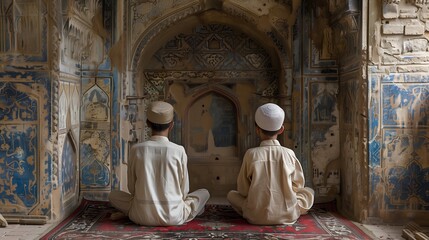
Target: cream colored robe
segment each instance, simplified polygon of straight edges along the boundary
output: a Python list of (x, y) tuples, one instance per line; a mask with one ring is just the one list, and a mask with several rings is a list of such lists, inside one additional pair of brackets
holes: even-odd
[(255, 148), (249, 149), (245, 154), (240, 172), (237, 181), (237, 191), (231, 191), (228, 195), (228, 199), (235, 210), (239, 213), (252, 224), (268, 225), (279, 224), (292, 224), (298, 219), (301, 214), (304, 214), (312, 207), (314, 199), (314, 190), (304, 187), (305, 181), (303, 171), (300, 163), (292, 150), (282, 146), (277, 140), (266, 140), (261, 142), (260, 146)]
[(159, 136), (152, 136), (150, 140), (134, 145), (130, 152), (128, 171), (128, 189), (130, 193), (126, 193), (122, 191), (112, 191), (108, 197), (112, 205), (126, 214), (134, 222), (141, 225), (159, 226), (174, 225), (179, 225), (191, 220), (200, 212), (203, 211), (205, 204), (209, 198), (209, 194), (207, 190), (201, 189), (189, 194), (189, 181), (187, 165), (187, 156), (183, 146), (178, 145), (169, 141), (167, 137)]
[(7, 221), (2, 215), (1, 213), (0, 216), (0, 227), (7, 227), (8, 225)]

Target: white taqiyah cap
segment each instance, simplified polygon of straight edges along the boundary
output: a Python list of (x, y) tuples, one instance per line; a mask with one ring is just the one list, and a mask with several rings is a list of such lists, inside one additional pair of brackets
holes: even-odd
[(166, 102), (160, 101), (155, 101), (150, 104), (147, 111), (147, 118), (150, 122), (158, 124), (165, 124), (169, 123), (173, 120), (174, 114), (174, 110), (172, 105)]
[(268, 131), (275, 131), (280, 130), (283, 124), (285, 115), (284, 110), (277, 105), (272, 103), (268, 103), (261, 106), (256, 110), (255, 117), (255, 121), (258, 126), (262, 129)]

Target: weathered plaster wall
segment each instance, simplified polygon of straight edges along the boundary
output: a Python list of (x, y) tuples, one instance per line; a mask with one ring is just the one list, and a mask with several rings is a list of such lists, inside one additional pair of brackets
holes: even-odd
[(339, 63), (339, 92), (340, 130), (341, 148), (340, 146), (341, 170), (341, 197), (339, 203), (339, 207), (343, 213), (353, 218), (361, 221), (367, 217), (366, 215), (368, 196), (368, 178), (367, 117), (368, 113), (367, 104), (367, 84), (365, 79), (362, 74), (364, 68), (362, 67), (363, 39), (362, 35), (364, 23), (362, 23), (362, 15), (367, 13), (361, 1), (351, 0), (353, 1), (343, 1), (340, 5), (329, 7), (329, 15), (331, 19), (336, 19), (330, 23), (332, 31), (333, 45), (338, 47), (334, 50)]
[(427, 114), (428, 104), (427, 67), (428, 41), (426, 36), (428, 17), (426, 13), (428, 9), (427, 3), (420, 1), (339, 1), (343, 3), (326, 9), (330, 24), (323, 24), (332, 30), (332, 39), (339, 65), (339, 95), (341, 154), (341, 182), (340, 208), (343, 213), (361, 222), (402, 224), (408, 221), (415, 221), (422, 224), (428, 224), (427, 209), (428, 204), (427, 191), (428, 181)]
[(60, 76), (56, 99), (58, 99), (58, 117), (55, 126), (58, 139), (59, 163), (56, 167), (58, 172), (54, 176), (58, 175), (59, 187), (53, 194), (54, 202), (58, 202), (55, 206), (61, 211), (73, 210), (80, 198), (99, 199), (105, 197), (110, 189), (110, 165), (117, 150), (115, 140), (116, 133), (113, 125), (116, 121), (112, 118), (117, 111), (113, 100), (115, 83), (111, 80), (113, 75), (107, 53), (112, 41), (112, 15), (113, 7), (109, 1), (76, 1), (62, 0), (60, 8), (55, 10), (62, 14), (58, 18), (59, 31), (58, 38), (59, 64), (54, 68), (59, 71)]
[(429, 177), (429, 135), (428, 131), (429, 117), (429, 60), (428, 39), (429, 27), (428, 2), (416, 0), (410, 1), (396, 0), (394, 1), (384, 1), (370, 2), (369, 7), (373, 10), (368, 20), (371, 24), (368, 30), (368, 57), (369, 111), (369, 166), (370, 171), (369, 182), (369, 188), (368, 217), (374, 220), (380, 219), (387, 222), (394, 222), (398, 223), (411, 220), (427, 225), (429, 221)]
[[(367, 108), (366, 99), (367, 87), (366, 80), (362, 78), (362, 39), (361, 35), (362, 27), (361, 19), (362, 13), (362, 1), (350, 0), (327, 0), (325, 1), (305, 1), (303, 22), (309, 25), (307, 33), (311, 40), (306, 44), (303, 36), (304, 46), (311, 44), (310, 52), (315, 52), (307, 57), (312, 64), (308, 64), (308, 70), (304, 72), (310, 77), (304, 85), (310, 84), (308, 99), (304, 96), (304, 101), (314, 102), (320, 105), (318, 109), (310, 106), (307, 110), (310, 127), (302, 131), (307, 132), (314, 136), (309, 142), (312, 144), (309, 154), (312, 160), (314, 174), (313, 181), (319, 195), (318, 199), (324, 199), (328, 200), (337, 199), (338, 206), (343, 213), (355, 219), (363, 220), (367, 204), (368, 183), (366, 135), (367, 131), (366, 118)], [(307, 149), (303, 149), (304, 154)]]
[(179, 35), (174, 36), (148, 59), (144, 67), (145, 84), (143, 93), (147, 100), (163, 98), (175, 105), (176, 115), (175, 125), (178, 133), (170, 137), (172, 141), (184, 145), (188, 154), (191, 184), (191, 189), (204, 187), (208, 189), (213, 197), (225, 197), (228, 191), (236, 188), (236, 180), (244, 153), (247, 149), (258, 145), (254, 124), (253, 116), (257, 106), (266, 101), (279, 101), (275, 98), (279, 93), (279, 64), (277, 58), (272, 58), (264, 45), (256, 39), (248, 36), (238, 29), (226, 24), (213, 23), (209, 24), (198, 24), (194, 26), (184, 25)]
[[(129, 16), (127, 29), (131, 29), (125, 41), (130, 46), (127, 57), (129, 65), (123, 79), (124, 116), (128, 116), (121, 125), (132, 134), (128, 137), (123, 133), (124, 139), (132, 140), (125, 144), (130, 147), (135, 140), (141, 141), (147, 138), (143, 112), (147, 103), (156, 99), (169, 99), (176, 104), (185, 105), (181, 99), (170, 99), (175, 93), (169, 93), (165, 87), (173, 81), (182, 81), (187, 77), (190, 82), (197, 78), (201, 86), (208, 83), (214, 85), (210, 78), (223, 79), (221, 74), (204, 73), (206, 66), (197, 67), (202, 63), (197, 61), (194, 66), (197, 72), (188, 65), (182, 66), (189, 72), (185, 74), (177, 72), (146, 72), (148, 61), (163, 45), (189, 30), (191, 26), (214, 23), (230, 26), (262, 43), (271, 57), (273, 65), (277, 66), (280, 82), (269, 84), (278, 89), (277, 98), (288, 114), (286, 124), (287, 132), (282, 140), (286, 146), (295, 149), (306, 171), (307, 181), (310, 186), (316, 185), (320, 200), (331, 200), (339, 193), (338, 140), (338, 113), (336, 105), (337, 80), (336, 63), (330, 57), (330, 49), (319, 52), (308, 40), (306, 44), (306, 70), (309, 74), (304, 83), (299, 72), (295, 80), (292, 76), (292, 66), (301, 62), (301, 58), (291, 59), (296, 50), (293, 45), (292, 36), (297, 39), (308, 39), (305, 35), (293, 36), (293, 29), (302, 1), (285, 1), (281, 3), (269, 1), (173, 1), (153, 2), (138, 2), (130, 1), (125, 16)], [(168, 70), (168, 64), (187, 62), (186, 52), (177, 52), (168, 56), (160, 55), (156, 57), (164, 64), (163, 68)], [(239, 121), (252, 122), (252, 110), (261, 103), (253, 100), (247, 109), (247, 102), (243, 101), (244, 105)], [(221, 63), (214, 68), (233, 73), (228, 66)], [(122, 165), (113, 167), (114, 171), (119, 173)], [(251, 123), (243, 126), (248, 130), (253, 128)], [(302, 87), (308, 88), (303, 96), (301, 91)], [(235, 71), (240, 78), (246, 78), (243, 74)], [(327, 34), (324, 45), (328, 46)], [(192, 91), (186, 90), (185, 94), (192, 94)], [(176, 126), (186, 127), (179, 122)], [(177, 130), (183, 138), (182, 130)], [(308, 154), (310, 148), (315, 150)], [(167, 46), (176, 50), (173, 45)], [(244, 152), (242, 145), (239, 151)], [(305, 87), (311, 83), (311, 88)], [(123, 40), (117, 44), (124, 44)], [(181, 35), (180, 39), (186, 39)], [(213, 61), (216, 56), (212, 55)], [(300, 122), (305, 119), (305, 123)]]
[[(119, 56), (124, 56), (127, 64), (124, 68), (121, 61), (117, 59), (117, 64), (122, 67), (123, 81), (121, 87), (121, 96), (123, 116), (121, 124), (123, 145), (122, 164), (113, 165), (113, 171), (122, 179), (114, 188), (124, 186), (123, 167), (126, 163), (126, 150), (135, 142), (147, 139), (144, 110), (148, 102), (158, 99), (170, 100), (179, 110), (177, 114), (180, 120), (176, 125), (176, 132), (173, 138), (186, 144), (189, 137), (186, 132), (186, 102), (193, 101), (191, 96), (198, 95), (198, 91), (208, 86), (234, 85), (238, 79), (269, 78), (231, 69), (235, 64), (225, 65), (227, 58), (219, 58), (223, 54), (205, 53), (193, 66), (186, 56), (190, 53), (197, 55), (194, 47), (185, 52), (182, 45), (175, 45), (181, 39), (186, 39), (188, 46), (193, 38), (195, 46), (202, 39), (185, 37), (193, 27), (217, 24), (228, 26), (261, 43), (266, 50), (279, 80), (270, 84), (274, 91), (267, 91), (271, 94), (271, 101), (278, 101), (285, 109), (288, 115), (286, 123), (287, 132), (281, 140), (289, 147), (295, 150), (306, 172), (307, 184), (315, 187), (320, 201), (332, 200), (339, 192), (339, 141), (338, 124), (339, 114), (337, 104), (338, 81), (337, 64), (333, 57), (333, 48), (329, 41), (330, 33), (326, 32), (321, 35), (324, 48), (320, 51), (315, 45), (320, 43), (318, 36), (314, 43), (308, 40), (312, 30), (317, 27), (307, 23), (313, 18), (298, 19), (301, 25), (295, 25), (301, 9), (301, 1), (234, 1), (166, 1), (148, 2), (134, 1), (124, 2), (124, 21), (126, 25), (120, 39), (113, 49), (119, 46), (127, 46), (125, 52), (113, 51)], [(264, 101), (270, 101), (270, 97), (263, 97), (263, 90), (256, 100), (239, 102), (240, 114), (237, 119), (240, 127), (249, 126), (239, 130), (240, 135), (244, 131), (250, 134), (244, 139), (251, 138), (253, 110)], [(246, 97), (241, 89), (227, 90), (236, 98)], [(255, 83), (253, 87), (246, 87), (242, 90), (252, 91), (261, 83)], [(153, 58), (158, 59), (159, 65), (152, 66), (149, 62)], [(163, 48), (170, 48), (169, 54), (156, 52)], [(239, 146), (240, 156), (249, 144)], [(168, 68), (169, 64), (181, 66), (180, 70)], [(185, 83), (193, 84), (196, 90), (187, 87)], [(256, 144), (256, 139), (242, 141)], [(209, 66), (216, 60), (218, 65)], [(219, 36), (219, 42), (226, 41)], [(228, 75), (235, 80), (228, 80)]]
[(55, 23), (46, 17), (54, 12), (44, 1), (0, 1), (0, 130), (0, 213), (16, 213), (24, 215), (51, 215), (53, 206), (51, 196), (54, 187), (52, 182), (56, 180), (51, 174), (54, 161), (59, 161), (53, 157), (52, 126), (52, 78), (57, 79), (58, 75), (51, 74), (52, 65), (50, 65), (48, 55), (54, 54), (48, 47), (50, 41), (48, 37), (49, 30)]
[[(107, 1), (85, 1), (78, 4), (74, 9), (70, 23), (71, 29), (67, 32), (74, 45), (78, 47), (77, 51), (79, 55), (69, 56), (80, 74), (81, 99), (80, 108), (80, 133), (79, 137), (80, 159), (79, 167), (80, 181), (80, 192), (82, 198), (105, 200), (112, 187), (112, 183), (118, 182), (112, 170), (112, 165), (118, 165), (120, 148), (119, 143), (119, 106), (118, 89), (120, 76), (112, 69), (110, 50), (115, 37), (114, 30), (116, 26), (114, 12), (116, 5)], [(73, 38), (76, 33), (81, 34), (83, 38)], [(67, 51), (67, 47), (61, 50)]]
[[(242, 0), (172, 1), (119, 1), (115, 6), (109, 1), (67, 1), (10, 1), (0, 2), (0, 109), (0, 212), (16, 212), (26, 215), (44, 215), (61, 219), (77, 205), (79, 197), (104, 200), (111, 189), (126, 189), (126, 167), (129, 148), (134, 142), (146, 140), (148, 133), (144, 123), (146, 105), (157, 98), (171, 101), (177, 108), (176, 130), (170, 138), (188, 147), (191, 156), (223, 164), (232, 159), (237, 163), (247, 147), (258, 144), (253, 135), (253, 110), (264, 101), (276, 101), (287, 111), (286, 132), (280, 141), (295, 151), (305, 170), (307, 184), (315, 188), (317, 201), (329, 201), (340, 195), (341, 210), (358, 221), (399, 223), (411, 220), (427, 223), (428, 197), (428, 72), (428, 5), (423, 1), (366, 1), (338, 0), (316, 1), (246, 1)], [(229, 107), (227, 118), (237, 113), (232, 133), (237, 132), (237, 145), (214, 147), (219, 135), (213, 122), (219, 110), (219, 103)], [(227, 188), (232, 187), (227, 182), (234, 180), (233, 170), (224, 179), (225, 169), (213, 164), (210, 174)], [(254, 41), (257, 48), (247, 49), (239, 45), (230, 49), (227, 44), (230, 39)], [(189, 124), (190, 115), (203, 110), (201, 125)], [(196, 43), (200, 37), (215, 36), (208, 41), (207, 49)], [(195, 54), (194, 62), (184, 56), (193, 50)], [(192, 132), (201, 137), (203, 144), (190, 137)], [(174, 45), (179, 39), (188, 45)], [(223, 29), (222, 34), (216, 35), (216, 29)], [(242, 60), (229, 64), (239, 56)], [(211, 30), (198, 33), (206, 28)]]
[(295, 116), (296, 130), (294, 150), (299, 154), (306, 173), (307, 184), (314, 188), (317, 201), (330, 201), (335, 199), (339, 192), (340, 170), (339, 165), (340, 161), (339, 144), (339, 116), (337, 100), (338, 86), (338, 66), (332, 46), (330, 29), (320, 23), (328, 22), (324, 15), (326, 10), (310, 1), (303, 1), (303, 8), (294, 30), (298, 34), (294, 35), (294, 49), (298, 50), (294, 54), (294, 78), (293, 97), (296, 107), (295, 112), (300, 113)]
[[(85, 118), (81, 121), (81, 104), (97, 106), (107, 103), (105, 98), (86, 98), (81, 101), (81, 95), (88, 93), (87, 89), (82, 89), (82, 81), (88, 86), (93, 78), (108, 95), (114, 97), (115, 84), (110, 82), (112, 75), (107, 58), (107, 48), (111, 39), (105, 30), (112, 27), (112, 8), (108, 2), (94, 1), (61, 1), (23, 0), (21, 1), (1, 1), (0, 6), (0, 97), (0, 124), (1, 128), (0, 171), (0, 213), (17, 213), (25, 215), (44, 215), (54, 219), (61, 219), (76, 208), (80, 196), (79, 187), (81, 179), (84, 189), (89, 186), (97, 190), (104, 187), (106, 192), (110, 191), (110, 177), (105, 185), (87, 184), (89, 178), (94, 179), (98, 169), (87, 170), (87, 165), (89, 154), (79, 156), (80, 149), (85, 149), (87, 142), (79, 143), (89, 130), (97, 131), (101, 128), (108, 129), (108, 156), (114, 156), (118, 148), (110, 147), (115, 140), (114, 127), (109, 126), (117, 121), (109, 117), (117, 112), (114, 101), (109, 100), (108, 119), (101, 119), (108, 122), (107, 127), (96, 123), (87, 124), (86, 120), (91, 118), (84, 114)], [(85, 111), (98, 121), (97, 107)], [(82, 135), (80, 126), (82, 122), (86, 124)], [(108, 165), (114, 160), (107, 157)], [(90, 196), (98, 195), (95, 190)], [(103, 163), (104, 159), (98, 160)]]

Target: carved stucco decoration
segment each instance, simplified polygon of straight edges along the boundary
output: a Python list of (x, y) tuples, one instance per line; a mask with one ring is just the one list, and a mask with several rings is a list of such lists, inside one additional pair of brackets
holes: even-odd
[[(56, 1), (51, 1), (49, 5), (47, 13), (50, 21), (48, 21), (51, 36), (48, 41), (48, 43), (51, 47), (49, 49), (49, 55), (51, 60), (50, 65), (51, 80), (53, 89), (52, 94), (52, 110), (53, 108), (52, 117), (52, 147), (52, 155), (53, 159), (52, 164), (52, 180), (53, 184), (52, 186), (54, 191), (59, 185), (58, 179), (59, 177), (59, 160), (58, 137), (59, 131), (61, 127), (59, 119), (62, 114), (59, 109), (59, 106), (61, 99), (59, 95), (60, 93), (60, 74), (59, 72), (60, 54), (59, 55), (61, 40), (60, 34), (58, 28), (59, 23), (57, 21), (58, 18), (57, 3)], [(56, 215), (55, 210), (53, 215)]]
[[(429, 1), (427, 0), (409, 0), (408, 3), (414, 4), (419, 7), (424, 7), (428, 5), (429, 5)], [(401, 1), (399, 0), (393, 0), (393, 2), (398, 3)]]
[[(284, 68), (288, 68), (290, 64), (289, 60), (291, 56), (290, 46), (291, 44), (291, 26), (294, 22), (296, 17), (296, 11), (300, 5), (300, 1), (295, 1), (292, 3), (285, 1), (277, 3), (276, 8), (281, 7), (279, 11), (274, 11), (275, 7), (269, 8), (271, 15), (265, 16), (269, 19), (263, 20), (260, 16), (249, 10), (241, 3), (236, 3), (232, 1), (225, 1), (220, 5), (216, 5), (215, 9), (219, 11), (219, 13), (224, 12), (230, 17), (226, 18), (220, 15), (215, 20), (230, 24), (237, 24), (234, 18), (238, 19), (244, 25), (251, 26), (261, 22), (265, 22), (269, 25), (258, 27), (259, 31), (265, 34), (270, 41)], [(143, 29), (136, 28), (136, 18), (133, 18), (132, 26), (131, 39), (133, 48), (131, 57), (132, 59), (130, 69), (132, 69), (132, 75), (127, 77), (133, 81), (141, 78), (138, 68), (144, 63), (141, 54), (145, 51), (144, 47), (159, 33), (165, 31), (176, 23), (180, 22), (202, 11), (207, 7), (211, 5), (207, 3), (203, 4), (196, 2), (192, 2), (185, 5), (180, 5), (180, 1), (175, 3), (168, 12), (160, 11), (160, 7), (155, 5), (159, 2), (144, 2), (146, 7), (151, 7), (147, 4), (152, 4), (151, 8), (158, 9), (158, 14), (163, 14), (162, 19), (160, 15), (156, 15), (163, 21), (147, 23), (145, 24), (139, 23), (141, 28), (147, 26)], [(134, 82), (129, 86), (128, 94), (133, 95), (138, 95), (134, 90), (139, 88)], [(141, 16), (136, 9), (141, 2), (131, 2), (131, 7), (133, 14)], [(289, 16), (288, 20), (280, 16)], [(154, 19), (144, 18), (147, 21)], [(285, 3), (285, 6), (280, 5)]]
[[(150, 61), (147, 61), (144, 72), (145, 83), (144, 88), (144, 96), (149, 101), (160, 99), (167, 99), (182, 106), (183, 99), (176, 99), (176, 95), (171, 93), (169, 89), (180, 85), (183, 89), (185, 95), (190, 96), (200, 95), (202, 91), (216, 91), (222, 96), (235, 96), (234, 89), (236, 85), (248, 85), (255, 86), (254, 94), (264, 99), (275, 98), (279, 95), (278, 78), (279, 70), (272, 65), (271, 58), (260, 44), (246, 35), (227, 26), (218, 24), (209, 24), (207, 25), (199, 25), (190, 33), (181, 33), (174, 37), (155, 53), (153, 55)], [(238, 102), (237, 108), (241, 106)]]
[[(255, 136), (253, 115), (256, 106), (265, 101), (279, 101), (279, 68), (276, 57), (273, 59), (262, 43), (256, 40), (235, 28), (224, 24), (198, 24), (190, 29), (185, 27), (179, 34), (173, 36), (161, 47), (146, 59), (143, 71), (143, 96), (147, 102), (161, 99), (171, 102), (175, 107), (176, 112), (175, 125), (175, 132), (169, 138), (174, 142), (184, 145), (187, 150), (190, 164), (190, 170), (194, 176), (190, 187), (195, 187), (204, 182), (208, 184), (206, 187), (214, 190), (213, 195), (223, 196), (227, 193), (214, 187), (214, 183), (219, 183), (219, 189), (236, 184), (236, 171), (239, 167), (240, 160), (246, 149), (257, 145)], [(213, 176), (206, 176), (198, 170), (202, 166), (194, 164), (206, 160), (207, 168), (213, 167)], [(143, 133), (137, 133), (139, 140), (147, 140), (149, 128)], [(217, 157), (217, 166), (210, 165)], [(140, 111), (144, 111), (146, 106), (141, 106)], [(229, 175), (224, 172), (233, 170)]]
[(259, 31), (264, 32), (271, 36), (273, 42), (282, 41), (280, 49), (285, 48), (286, 54), (291, 54), (292, 50), (292, 30), (301, 7), (301, 0), (269, 1), (257, 1), (250, 3), (248, 1), (238, 0), (230, 0), (231, 4), (227, 1), (224, 2), (224, 8), (226, 12), (232, 13), (236, 12), (241, 15), (244, 16), (249, 14), (242, 14), (248, 11), (255, 15), (253, 22)]
[(2, 33), (0, 36), (0, 71), (23, 71), (36, 69), (40, 71), (44, 70), (48, 70), (48, 65), (45, 63), (47, 59), (47, 46), (46, 41), (48, 37), (47, 31), (48, 27), (44, 18), (47, 11), (47, 6), (42, 0), (28, 0), (18, 1), (6, 0), (0, 2), (0, 30)]
[[(296, 19), (296, 15), (301, 5), (301, 0), (262, 1), (256, 1), (252, 2), (240, 0), (212, 0), (200, 1), (178, 0), (150, 1), (132, 0), (129, 5), (132, 18), (132, 33), (131, 42), (139, 41), (138, 37), (152, 24), (151, 21), (164, 15), (170, 15), (177, 10), (187, 8), (196, 10), (221, 9), (228, 13), (228, 8), (240, 8), (252, 13), (254, 15), (259, 17), (258, 21), (254, 22), (261, 32), (265, 28), (266, 32), (272, 31), (270, 25), (276, 25), (279, 27), (280, 31), (287, 31), (286, 35), (290, 34), (288, 27), (292, 26)], [(284, 28), (283, 22), (287, 22), (287, 26)], [(245, 14), (241, 14), (241, 17), (247, 18)], [(263, 26), (267, 22), (269, 25)]]
[(318, 31), (313, 31), (310, 35), (313, 42), (320, 52), (326, 57), (333, 59), (338, 57), (343, 58), (347, 58), (347, 56), (354, 57), (358, 48), (358, 41), (360, 34), (359, 29), (360, 13), (357, 6), (356, 0), (323, 0), (319, 1), (312, 1), (308, 7), (312, 11), (316, 18), (313, 29), (318, 29)]
[(371, 38), (373, 49), (370, 56), (371, 60), (381, 66), (381, 64), (409, 64), (413, 63), (423, 64), (428, 61), (428, 40), (426, 35), (429, 30), (428, 24), (429, 18), (428, 2), (415, 0), (408, 1), (404, 0), (398, 0), (394, 1), (383, 1), (382, 6), (382, 19), (374, 23), (374, 27), (370, 28), (373, 32), (373, 38)]
[[(182, 82), (188, 85), (187, 89), (191, 89), (197, 86), (209, 85), (230, 84), (234, 82), (243, 82), (249, 79), (261, 79), (262, 81), (256, 85), (268, 87), (267, 83), (261, 83), (267, 81), (272, 81), (277, 79), (278, 70), (276, 66), (271, 65), (272, 59), (258, 43), (243, 34), (233, 30), (226, 26), (217, 24), (197, 26), (198, 32), (187, 35), (183, 34), (178, 35), (157, 52), (153, 55), (160, 63), (145, 66), (144, 74), (146, 79), (149, 80), (148, 85), (158, 89), (159, 94), (163, 95), (162, 88), (166, 85), (161, 82), (166, 81)], [(263, 89), (258, 89), (258, 94), (262, 94)], [(154, 94), (146, 92), (145, 96)]]
[(64, 25), (62, 31), (62, 40), (61, 51), (62, 57), (62, 64), (69, 65), (69, 61), (76, 63), (81, 63), (82, 59), (93, 68), (94, 68), (103, 63), (106, 56), (104, 47), (104, 43), (108, 38), (107, 33), (104, 29), (101, 22), (101, 0), (93, 0), (91, 1), (66, 1), (65, 8), (63, 11), (63, 19)]
[(30, 1), (20, 1), (4, 0), (0, 2), (0, 29), (4, 30), (0, 36), (0, 53), (9, 53), (16, 54), (18, 53), (26, 55), (39, 54), (41, 49), (41, 29), (42, 13), (39, 8), (40, 4), (40, 0)]
[[(258, 88), (255, 93), (262, 99), (275, 99), (286, 109), (290, 109), (288, 97), (291, 93), (291, 62), (292, 26), (295, 21), (301, 1), (275, 1), (268, 4), (260, 3), (264, 10), (260, 11), (254, 6), (241, 1), (189, 1), (185, 3), (181, 1), (131, 1), (128, 10), (131, 16), (131, 25), (126, 29), (130, 31), (128, 40), (131, 46), (129, 66), (126, 75), (128, 82), (124, 83), (125, 96), (146, 98), (138, 103), (138, 109), (144, 109), (147, 103), (154, 100), (167, 98), (172, 101), (176, 102), (169, 93), (171, 87), (176, 87), (179, 83), (187, 94), (198, 94), (205, 89), (211, 89), (222, 96), (234, 95), (232, 88), (233, 84), (241, 85), (250, 79), (262, 79), (267, 82), (258, 84), (254, 83)], [(185, 69), (156, 70), (147, 66), (148, 59), (170, 39), (177, 34), (184, 30), (184, 25), (188, 28), (199, 25), (208, 25), (211, 23), (224, 25), (239, 29), (249, 36), (254, 38), (261, 42), (268, 51), (268, 57), (256, 53), (248, 54), (243, 62), (256, 69), (252, 71), (223, 68), (234, 66), (225, 64), (227, 54), (212, 52), (200, 56), (196, 65), (203, 65), (205, 70)], [(170, 55), (162, 55), (165, 66), (172, 66), (185, 60), (188, 52), (171, 52)], [(140, 119), (134, 125), (133, 129), (139, 129), (136, 136), (139, 141), (148, 137), (147, 130), (142, 130), (143, 123), (139, 123)], [(273, 69), (258, 70), (267, 59), (271, 59), (276, 65)], [(241, 145), (241, 150), (255, 144), (246, 138)], [(215, 47), (221, 40), (214, 36), (210, 44)], [(254, 126), (250, 119), (241, 120), (250, 126)], [(228, 83), (231, 79), (235, 79), (234, 84)], [(287, 126), (288, 130), (292, 124), (288, 122)], [(245, 104), (258, 105), (257, 102)], [(292, 119), (288, 112), (288, 121)], [(241, 118), (250, 114), (246, 112)], [(176, 136), (183, 135), (180, 131)], [(257, 25), (257, 32), (253, 27)]]

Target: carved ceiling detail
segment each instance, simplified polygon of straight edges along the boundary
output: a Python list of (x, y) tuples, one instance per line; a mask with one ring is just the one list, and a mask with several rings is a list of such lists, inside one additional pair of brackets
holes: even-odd
[(68, 1), (68, 4), (65, 10), (63, 10), (63, 22), (65, 23), (63, 27), (63, 37), (62, 58), (63, 62), (67, 59), (71, 59), (77, 62), (90, 56), (91, 49), (95, 43), (97, 34), (94, 30), (94, 26), (93, 19), (100, 9), (102, 4), (100, 0), (81, 0), (77, 1)]
[[(163, 12), (149, 11), (153, 14), (158, 13), (157, 17), (160, 19), (160, 15), (165, 15), (160, 22), (154, 22), (149, 24), (149, 19), (145, 18), (144, 24), (133, 18), (131, 25), (131, 44), (137, 47), (132, 50), (133, 54), (130, 68), (133, 74), (132, 79), (138, 79), (136, 71), (138, 71), (139, 66), (145, 65), (141, 57), (145, 47), (148, 46), (149, 42), (161, 32), (166, 31), (174, 24), (203, 11), (204, 7), (200, 3), (193, 1), (180, 5), (181, 1), (175, 1), (171, 7), (176, 10), (169, 13)], [(270, 28), (263, 30), (258, 30), (266, 35), (267, 40), (271, 40), (270, 45), (274, 46), (275, 50), (279, 56), (282, 65), (287, 68), (290, 65), (291, 53), (290, 47), (291, 43), (291, 29), (290, 24), (292, 20), (287, 20), (279, 16), (270, 18)], [(224, 3), (219, 11), (227, 14), (231, 17), (240, 21), (249, 26), (256, 26), (260, 19), (256, 14), (241, 6)], [(290, 16), (291, 12), (300, 5), (300, 1), (285, 1), (276, 1), (277, 4), (285, 9), (285, 16)], [(209, 55), (204, 55), (201, 60), (211, 64), (215, 68), (222, 60), (222, 54), (213, 52)], [(166, 63), (175, 64), (177, 61), (186, 56), (187, 52), (176, 52), (168, 56), (164, 56)], [(134, 16), (141, 15), (143, 10), (141, 6), (134, 0), (130, 5), (131, 11)], [(149, 2), (144, 2), (145, 6), (149, 7), (148, 11), (152, 8), (160, 8), (154, 5), (159, 4), (156, 0), (148, 6)], [(248, 59), (255, 59), (258, 55), (250, 56), (249, 54)], [(216, 43), (216, 38), (214, 38), (212, 43)], [(138, 23), (141, 28), (136, 29)]]
[(198, 86), (198, 88), (214, 84), (227, 86), (241, 82), (251, 81), (257, 88), (257, 94), (262, 95), (275, 96), (278, 92), (278, 72), (280, 71), (272, 66), (270, 57), (262, 46), (246, 35), (233, 30), (228, 26), (217, 24), (201, 25), (195, 28), (192, 34), (180, 34), (170, 41), (153, 55), (150, 62), (145, 65), (144, 75), (148, 83), (145, 86), (145, 90), (144, 95), (163, 95), (164, 87), (169, 82), (179, 82), (187, 86), (188, 91)]

